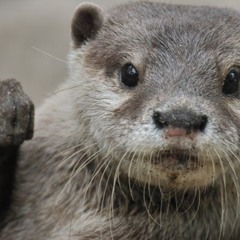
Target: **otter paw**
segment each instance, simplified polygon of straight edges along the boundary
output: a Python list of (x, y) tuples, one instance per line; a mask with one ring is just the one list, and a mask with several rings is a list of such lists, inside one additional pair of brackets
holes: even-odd
[(0, 81), (0, 146), (4, 146), (19, 145), (25, 140), (31, 139), (33, 135), (34, 111), (34, 106), (32, 102), (29, 98), (23, 91), (20, 83), (13, 79), (7, 79), (9, 80)]

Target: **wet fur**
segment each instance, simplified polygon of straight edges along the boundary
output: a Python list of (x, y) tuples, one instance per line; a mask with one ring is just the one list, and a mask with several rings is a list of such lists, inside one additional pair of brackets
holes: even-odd
[[(37, 112), (36, 120), (35, 137), (21, 148), (13, 205), (0, 238), (5, 240), (38, 239), (60, 240), (70, 239), (77, 240), (100, 239), (162, 240), (189, 239), (206, 240), (224, 239), (238, 240), (240, 235), (239, 198), (240, 191), (239, 170), (239, 155), (240, 104), (239, 99), (222, 96), (221, 91), (222, 82), (227, 71), (233, 65), (240, 65), (240, 23), (240, 15), (236, 11), (215, 8), (178, 6), (153, 3), (134, 3), (109, 10), (103, 19), (103, 26), (97, 26), (93, 35), (87, 35), (84, 31), (74, 40), (73, 47), (69, 57), (70, 79), (58, 89), (64, 89), (48, 99)], [(210, 120), (206, 133), (200, 134), (194, 143), (188, 139), (177, 142), (167, 142), (161, 131), (156, 129), (152, 121), (152, 109), (164, 111), (182, 106), (207, 114)], [(203, 166), (197, 166), (197, 171), (173, 170), (168, 165), (164, 168), (154, 164), (153, 154), (157, 151), (163, 151), (170, 146), (188, 148), (191, 155), (197, 150)], [(141, 84), (134, 90), (125, 89), (119, 82), (119, 67), (126, 62), (133, 62), (141, 72)], [(205, 164), (212, 164), (205, 168)]]

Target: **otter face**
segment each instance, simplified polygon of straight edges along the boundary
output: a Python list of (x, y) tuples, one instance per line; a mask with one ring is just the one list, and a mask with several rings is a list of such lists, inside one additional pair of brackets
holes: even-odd
[(93, 141), (98, 143), (99, 148), (106, 160), (114, 167), (116, 174), (124, 174), (131, 178), (141, 182), (171, 188), (183, 189), (195, 187), (205, 187), (216, 182), (219, 177), (225, 178), (228, 174), (236, 178), (235, 170), (239, 167), (240, 125), (240, 14), (230, 10), (213, 8), (177, 6), (154, 3), (133, 3), (113, 10), (104, 15), (100, 9), (94, 5), (84, 4), (77, 10), (73, 21), (72, 30), (74, 47), (70, 58), (74, 84), (80, 86), (73, 97), (76, 113), (81, 112), (89, 124), (89, 130)]

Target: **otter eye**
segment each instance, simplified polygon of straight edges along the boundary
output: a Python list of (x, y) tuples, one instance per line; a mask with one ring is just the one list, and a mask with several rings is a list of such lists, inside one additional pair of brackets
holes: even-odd
[(121, 79), (122, 83), (128, 87), (133, 87), (137, 86), (139, 79), (139, 74), (135, 67), (132, 64), (128, 63), (123, 66), (121, 70)]
[(240, 69), (236, 68), (231, 68), (233, 69), (230, 69), (224, 81), (223, 87), (222, 88), (222, 92), (226, 95), (234, 95), (232, 96), (237, 97), (239, 96), (240, 84)]

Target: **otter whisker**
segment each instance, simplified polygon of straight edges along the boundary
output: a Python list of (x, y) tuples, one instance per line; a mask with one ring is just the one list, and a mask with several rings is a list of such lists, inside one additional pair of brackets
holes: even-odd
[(221, 236), (224, 235), (226, 225), (227, 213), (227, 192), (226, 185), (227, 187), (226, 178), (225, 168), (224, 166), (221, 158), (219, 154), (215, 148), (214, 150), (215, 152), (218, 157), (218, 161), (219, 160), (222, 172), (222, 174), (223, 186), (222, 184), (220, 188), (221, 204), (221, 218), (219, 235), (219, 239), (221, 239)]
[(152, 198), (150, 189), (151, 187), (151, 167), (153, 163), (153, 156), (154, 152), (152, 150), (149, 157), (149, 162), (148, 166), (149, 166), (147, 173), (147, 175), (148, 179), (147, 177), (148, 182), (147, 180), (148, 186), (148, 193), (150, 201), (152, 204), (154, 203)]
[[(117, 180), (119, 188), (123, 196), (127, 199), (127, 197), (122, 188), (120, 178), (119, 179), (120, 175), (121, 174), (117, 174)], [(125, 157), (123, 158), (126, 158), (127, 161), (125, 161), (125, 166), (127, 164), (128, 166), (128, 161), (131, 155), (132, 151), (132, 148), (130, 151), (129, 149), (126, 153)]]
[[(81, 142), (80, 144), (77, 144), (73, 146), (69, 147), (68, 148), (64, 150), (59, 152), (58, 154), (57, 152), (57, 156), (64, 154), (69, 151), (79, 147), (82, 147), (83, 146)], [(95, 143), (91, 144), (90, 144), (86, 146), (83, 148), (81, 148), (81, 150), (85, 150), (89, 148), (91, 148), (95, 146), (97, 146), (97, 144)]]
[(147, 182), (145, 182), (143, 189), (143, 196), (144, 206), (147, 212), (149, 218), (154, 222), (161, 228), (162, 227), (160, 222), (157, 221), (151, 213), (150, 210), (151, 212), (151, 199), (147, 205), (146, 196), (146, 188)]
[[(231, 141), (227, 139), (224, 139), (224, 141), (220, 140), (220, 141), (226, 145), (226, 142), (233, 146), (236, 150), (240, 150), (239, 149), (240, 146), (237, 145)], [(238, 159), (240, 157), (239, 155)]]
[(213, 172), (212, 181), (212, 186), (214, 186), (214, 183), (216, 175), (216, 169), (215, 162), (212, 155), (210, 151), (208, 151), (207, 153), (206, 151), (207, 157), (208, 155), (210, 160), (211, 160)]
[[(192, 200), (188, 207), (182, 212), (182, 214), (186, 214), (187, 213), (193, 208), (195, 201), (197, 197), (198, 190), (196, 187), (194, 190), (194, 194), (192, 198)], [(189, 199), (189, 195), (187, 199), (188, 201)], [(190, 195), (191, 197), (191, 194)]]
[(234, 185), (236, 192), (236, 197), (237, 195), (236, 199), (237, 203), (236, 204), (236, 212), (234, 222), (232, 224), (232, 232), (234, 228), (234, 226), (235, 226), (237, 222), (237, 218), (239, 215), (240, 211), (239, 207), (240, 201), (240, 190), (239, 179), (237, 174), (233, 163), (231, 159), (227, 153), (222, 149), (222, 150), (224, 153), (226, 157), (226, 159), (229, 165), (232, 172), (233, 172), (233, 176), (231, 175), (230, 175)]
[(123, 162), (125, 157), (128, 153), (130, 151), (126, 151), (121, 157), (119, 160), (115, 170), (113, 181), (113, 185), (112, 189), (111, 200), (110, 209), (109, 213), (111, 218), (108, 219), (113, 219), (114, 222), (114, 196), (116, 185), (116, 184), (118, 177), (120, 169), (120, 167), (122, 163)]
[(68, 61), (66, 60), (64, 60), (53, 55), (37, 47), (33, 46), (32, 47), (33, 49), (41, 53), (42, 53), (47, 56), (51, 57), (53, 59), (58, 60), (56, 61), (61, 62), (65, 64), (68, 64)]
[(75, 178), (82, 169), (90, 162), (94, 160), (94, 156), (95, 157), (102, 151), (100, 150), (97, 151), (86, 159), (84, 162), (84, 165), (79, 167), (79, 169), (71, 176), (70, 177), (70, 178), (65, 185), (62, 190), (59, 194), (58, 196), (55, 204), (57, 205), (62, 195), (67, 187), (71, 182), (73, 178)]
[[(195, 202), (196, 197), (197, 199), (197, 205), (196, 209), (193, 210), (195, 210), (192, 217), (190, 218), (188, 223), (186, 225), (186, 229), (195, 219), (196, 217), (197, 219), (197, 215), (200, 208), (201, 202), (201, 193), (200, 188), (196, 187), (195, 190), (195, 192), (193, 200), (191, 205), (193, 206), (193, 202)], [(189, 209), (190, 211), (190, 208)], [(186, 212), (187, 214), (187, 211)]]
[(182, 196), (179, 203), (177, 205), (177, 200), (179, 199), (179, 195), (178, 197), (176, 192), (175, 194), (176, 207), (175, 214), (177, 214), (178, 213), (181, 207), (181, 206), (184, 202), (186, 198), (185, 199), (185, 195), (189, 190), (190, 192), (188, 185), (185, 190), (184, 188), (184, 192), (183, 190), (181, 196), (182, 194)]
[(136, 150), (138, 146), (137, 146), (133, 149), (132, 150), (133, 153), (131, 158), (130, 161), (128, 169), (128, 174), (127, 172), (128, 180), (128, 186), (130, 190), (130, 195), (133, 201), (134, 199), (131, 183), (131, 170), (133, 162), (136, 157), (137, 152)]
[[(110, 152), (109, 150), (106, 157), (105, 157), (108, 162), (108, 163), (105, 168), (100, 179), (100, 184), (98, 185), (101, 186), (101, 183), (105, 174), (105, 173), (108, 169), (110, 164), (111, 164), (111, 161), (108, 160), (108, 155), (109, 155), (118, 147), (124, 143), (119, 143), (121, 144), (118, 144), (110, 149), (112, 150)], [(112, 175), (113, 167), (112, 167), (109, 175), (107, 179), (107, 183), (109, 182), (110, 178)], [(106, 194), (106, 192), (108, 184), (106, 184), (103, 195), (103, 200), (104, 202), (104, 197)], [(100, 187), (99, 188), (99, 192), (100, 191)], [(101, 207), (102, 209), (102, 206)]]
[(118, 163), (115, 169), (113, 180), (112, 188), (112, 192), (110, 198), (109, 217), (108, 215), (109, 223), (110, 230), (112, 240), (113, 239), (112, 222), (114, 222), (114, 196), (116, 185), (117, 178), (117, 174), (119, 174), (119, 169), (121, 164), (124, 159), (124, 158), (127, 154), (127, 152), (125, 152), (122, 156), (118, 162)]
[[(58, 165), (57, 169), (58, 169), (65, 165), (66, 162), (75, 156), (81, 153), (82, 152), (84, 152), (85, 155), (85, 152), (84, 151), (88, 150), (86, 149), (90, 149), (95, 146), (96, 146), (96, 144), (92, 144), (90, 145), (89, 145), (85, 147), (80, 149), (69, 156), (61, 161), (62, 162)], [(77, 145), (68, 149), (65, 150), (59, 153), (58, 155), (60, 155), (68, 151), (78, 147), (82, 145), (79, 145), (81, 144)]]

